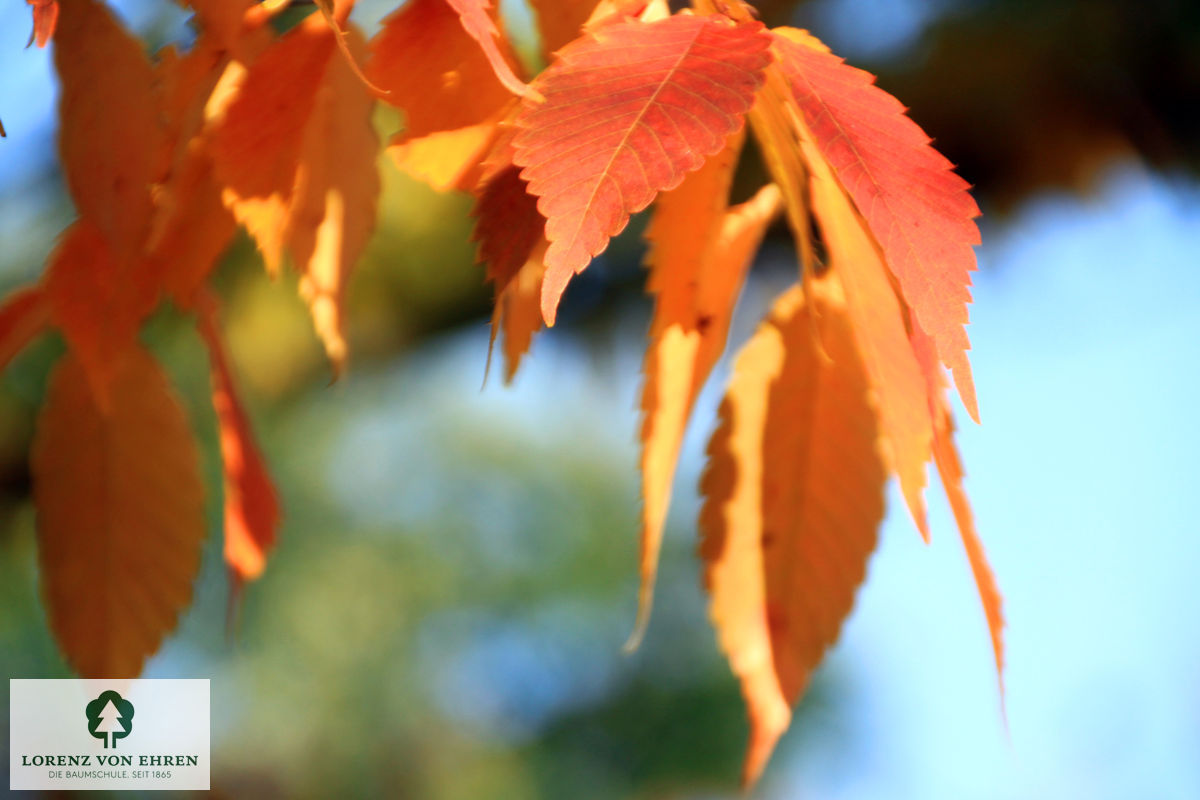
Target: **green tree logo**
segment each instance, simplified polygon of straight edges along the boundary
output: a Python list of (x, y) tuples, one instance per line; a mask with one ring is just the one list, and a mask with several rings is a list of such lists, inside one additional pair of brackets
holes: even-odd
[(123, 698), (115, 691), (109, 690), (102, 693), (94, 700), (87, 704), (85, 711), (88, 722), (89, 733), (94, 737), (105, 741), (105, 748), (115, 747), (117, 739), (127, 737), (132, 730), (132, 721), (135, 713), (133, 704)]

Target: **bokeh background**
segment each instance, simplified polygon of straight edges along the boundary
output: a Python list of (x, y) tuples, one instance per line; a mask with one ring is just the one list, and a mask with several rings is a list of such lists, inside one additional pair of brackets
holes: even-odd
[[(204, 448), (212, 529), (192, 607), (145, 676), (212, 678), (215, 793), (230, 797), (602, 798), (733, 797), (746, 730), (739, 694), (708, 627), (695, 550), (696, 480), (725, 372), (719, 371), (699, 407), (678, 476), (654, 621), (642, 649), (622, 656), (635, 604), (637, 389), (650, 305), (641, 292), (641, 219), (571, 287), (557, 329), (540, 337), (512, 387), (483, 381), (489, 295), (468, 243), (467, 198), (435, 195), (387, 166), (379, 231), (351, 287), (352, 370), (334, 386), (291, 279), (270, 283), (247, 239), (235, 244), (219, 274), (236, 368), (287, 507), (281, 543), (265, 577), (246, 591), (236, 625), (226, 632), (227, 586), (220, 561), (218, 460), (203, 351), (182, 315), (166, 308), (144, 335), (176, 379)], [(1001, 711), (983, 617), (944, 499), (931, 493), (933, 545), (922, 545), (896, 494), (857, 606), (756, 793), (765, 798), (1200, 798), (1200, 537), (1197, 525), (1200, 351), (1200, 6), (1189, 0), (818, 0), (761, 2), (765, 17), (808, 27), (898, 95), (973, 184), (985, 213), (970, 334), (984, 422), (959, 434), (978, 522), (1007, 602), (1007, 727)], [(15, 0), (0, 7), (0, 112), (10, 137), (0, 143), (0, 288), (33, 279), (72, 212), (55, 164), (55, 91), (48, 51), (24, 50), (29, 11)], [(0, 379), (0, 673), (7, 677), (68, 677), (40, 608), (26, 450), (50, 364), (63, 345), (46, 337)], [(733, 339), (743, 340), (796, 272), (783, 230), (768, 240), (739, 307)], [(115, 7), (153, 45), (190, 37), (184, 13), (160, 0), (120, 0)], [(521, 3), (504, 3), (511, 30), (530, 53), (536, 47)], [(363, 0), (355, 16), (370, 31), (389, 5)]]

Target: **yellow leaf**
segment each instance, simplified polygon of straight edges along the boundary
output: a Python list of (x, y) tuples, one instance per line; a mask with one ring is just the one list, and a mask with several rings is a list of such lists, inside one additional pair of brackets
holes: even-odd
[[(782, 296), (756, 334), (740, 353), (720, 413), (720, 424), (709, 445), (709, 464), (701, 486), (705, 501), (700, 518), (706, 587), (711, 594), (710, 612), (721, 646), (740, 681), (750, 717), (751, 734), (743, 774), (745, 786), (756, 782), (777, 740), (790, 723), (791, 709), (852, 608), (855, 590), (862, 581), (884, 511), (883, 488), (887, 477), (876, 447), (877, 432), (867, 379), (854, 339), (852, 324), (835, 282), (814, 280), (807, 301), (798, 286)], [(821, 339), (820, 348), (812, 334), (815, 327)]]
[(648, 289), (657, 296), (644, 369), (646, 378), (641, 403), (643, 412), (641, 469), (643, 502), (640, 559), (641, 586), (637, 622), (626, 649), (637, 647), (648, 623), (661, 543), (679, 451), (695, 400), (724, 349), (732, 313), (745, 276), (764, 233), (779, 205), (779, 192), (773, 185), (763, 188), (755, 198), (731, 210), (727, 206), (729, 187), (744, 137), (741, 133), (731, 136), (725, 148), (675, 189), (660, 196), (646, 234), (650, 245)]
[(923, 492), (926, 482), (926, 466), (931, 457), (933, 433), (925, 377), (913, 351), (905, 323), (907, 313), (890, 280), (890, 274), (868, 229), (800, 121), (796, 123), (801, 133), (804, 157), (810, 170), (813, 209), (828, 251), (830, 270), (845, 292), (847, 310), (871, 385), (876, 394), (884, 452), (889, 465), (896, 471), (906, 503), (923, 538), (929, 539)]

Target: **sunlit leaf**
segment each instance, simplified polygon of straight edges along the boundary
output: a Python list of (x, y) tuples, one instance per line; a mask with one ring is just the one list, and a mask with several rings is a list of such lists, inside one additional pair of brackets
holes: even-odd
[(968, 192), (969, 185), (952, 171), (953, 165), (931, 146), (929, 137), (906, 114), (899, 100), (875, 86), (872, 74), (847, 65), (802, 31), (785, 29), (775, 32), (775, 49), (811, 135), (869, 226), (919, 323), (934, 338), (939, 356), (951, 370), (968, 412), (978, 420), (977, 402), (966, 351), (970, 348), (964, 327), (968, 319), (970, 272), (976, 268), (973, 246), (979, 244), (979, 232), (974, 220), (980, 211)]
[[(738, 355), (729, 389), (720, 410), (720, 424), (709, 445), (709, 465), (700, 486), (705, 499), (700, 518), (706, 586), (711, 594), (710, 612), (722, 648), (741, 683), (750, 719), (750, 738), (743, 775), (746, 786), (756, 782), (776, 742), (791, 720), (791, 709), (809, 683), (811, 673), (836, 638), (863, 579), (884, 509), (883, 490), (886, 474), (876, 448), (877, 431), (869, 389), (848, 316), (833, 283), (817, 281), (807, 302), (798, 287), (781, 296), (765, 323)], [(814, 324), (820, 335), (820, 349), (812, 335)]]
[(604, 26), (560, 51), (557, 60), (534, 84), (546, 101), (527, 100), (517, 119), (516, 159), (547, 223), (548, 251), (541, 309), (548, 324), (553, 324), (559, 299), (571, 277), (583, 269), (627, 223), (630, 215), (645, 208), (659, 191), (671, 189), (723, 147), (727, 136), (740, 128), (769, 57), (765, 48), (769, 41), (759, 23), (734, 24), (725, 18), (681, 15), (651, 23), (627, 21)]

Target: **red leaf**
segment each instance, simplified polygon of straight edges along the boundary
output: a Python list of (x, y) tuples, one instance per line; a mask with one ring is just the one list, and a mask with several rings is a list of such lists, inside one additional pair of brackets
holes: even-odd
[(830, 270), (844, 289), (847, 309), (862, 358), (877, 399), (882, 445), (888, 464), (897, 474), (905, 500), (922, 536), (928, 541), (928, 529), (923, 494), (933, 435), (927, 379), (909, 341), (906, 312), (890, 280), (890, 276), (868, 228), (811, 139), (811, 135), (800, 122), (801, 147), (810, 171), (810, 192), (813, 211), (828, 250)]
[(515, 73), (499, 47), (497, 40), (501, 35), (490, 13), (491, 3), (487, 0), (445, 0), (458, 13), (463, 27), (470, 36), (477, 41), (500, 82), (513, 93), (519, 95), (525, 94), (529, 88)]
[(979, 231), (973, 220), (980, 211), (968, 192), (969, 185), (952, 171), (953, 165), (930, 145), (929, 136), (905, 115), (905, 109), (894, 97), (873, 85), (875, 77), (812, 45), (806, 33), (784, 29), (775, 33), (775, 48), (805, 122), (820, 149), (866, 220), (920, 325), (933, 337), (941, 360), (950, 368), (969, 414), (978, 421), (977, 403), (967, 355), (969, 344), (964, 327), (968, 320), (970, 272), (976, 268), (973, 246), (979, 244)]
[(769, 59), (769, 40), (759, 23), (735, 24), (720, 16), (701, 17), (681, 15), (650, 23), (627, 21), (603, 26), (558, 52), (559, 60), (542, 74), (534, 86), (546, 97), (542, 104), (527, 98), (518, 119), (515, 157), (547, 223), (548, 249), (541, 310), (548, 324), (553, 324), (559, 300), (570, 278), (606, 247), (609, 239), (623, 229), (631, 214), (644, 209), (659, 191), (673, 188), (724, 146), (727, 136), (740, 129)]
[(486, 264), (487, 279), (494, 283), (497, 293), (502, 291), (527, 261), (535, 246), (543, 240), (545, 221), (538, 212), (536, 199), (527, 192), (527, 184), (520, 176), (520, 170), (513, 165), (499, 171), (483, 185), (471, 214), (477, 219), (471, 239), (479, 243), (477, 260)]
[(237, 580), (251, 580), (260, 576), (265, 568), (266, 559), (276, 540), (280, 514), (277, 493), (260, 452), (247, 416), (238, 397), (232, 371), (218, 327), (215, 301), (208, 297), (200, 303), (197, 321), (198, 329), (209, 350), (212, 375), (213, 403), (217, 416), (224, 473), (225, 539), (224, 558)]

